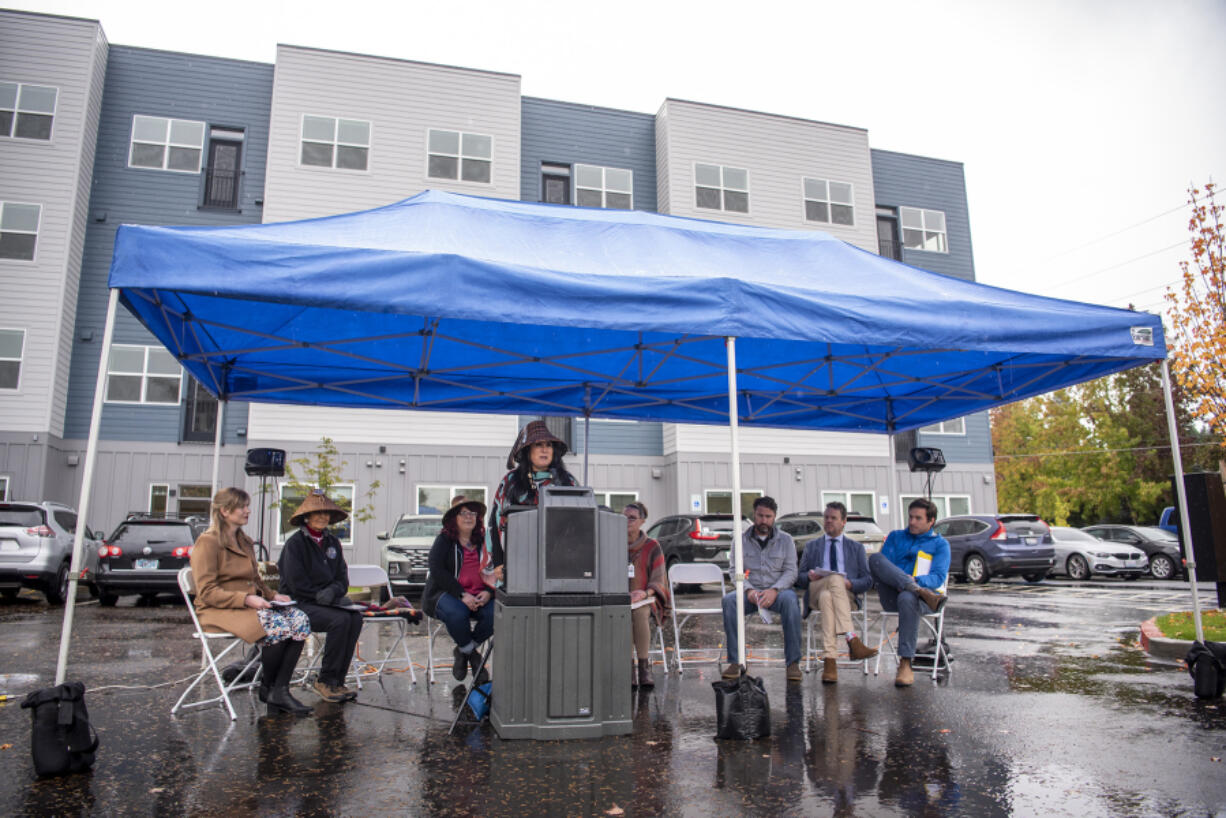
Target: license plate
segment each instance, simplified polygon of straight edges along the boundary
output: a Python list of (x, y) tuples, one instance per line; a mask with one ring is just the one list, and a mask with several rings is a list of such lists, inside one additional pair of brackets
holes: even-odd
[(1034, 545), (1037, 541), (1037, 537), (1023, 537), (1023, 542), (1028, 545)]
[(20, 547), (16, 540), (6, 539), (0, 541), (0, 552), (15, 552), (20, 551)]
[(156, 570), (158, 567), (158, 560), (154, 559), (136, 559), (134, 563), (135, 570)]

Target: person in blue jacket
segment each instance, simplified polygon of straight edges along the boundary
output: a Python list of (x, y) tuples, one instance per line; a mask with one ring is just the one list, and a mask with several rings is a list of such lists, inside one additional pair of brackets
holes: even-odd
[[(913, 682), (912, 660), (915, 654), (919, 619), (925, 608), (935, 613), (945, 604), (946, 596), (938, 592), (946, 583), (950, 562), (950, 546), (944, 538), (932, 530), (936, 520), (937, 508), (930, 500), (920, 498), (911, 502), (908, 507), (908, 529), (891, 531), (879, 552), (869, 557), (869, 570), (877, 587), (882, 610), (899, 613), (898, 644), (899, 666), (895, 681), (896, 686), (910, 686)], [(921, 552), (928, 555), (928, 568), (916, 576), (916, 564)]]

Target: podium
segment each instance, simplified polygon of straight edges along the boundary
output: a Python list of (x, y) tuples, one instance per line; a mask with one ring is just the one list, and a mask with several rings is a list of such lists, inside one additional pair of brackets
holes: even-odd
[(623, 515), (598, 508), (591, 488), (550, 486), (542, 488), (538, 505), (510, 513), (507, 523), (505, 580), (495, 599), (494, 683), (490, 721), (501, 738), (542, 740), (588, 738), (631, 733), (631, 626), (627, 574), (626, 522)]

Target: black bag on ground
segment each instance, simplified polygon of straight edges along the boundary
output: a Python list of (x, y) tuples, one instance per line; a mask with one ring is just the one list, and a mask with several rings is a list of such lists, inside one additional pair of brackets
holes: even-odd
[(769, 700), (761, 678), (749, 676), (743, 670), (738, 679), (720, 681), (712, 683), (716, 699), (717, 739), (731, 739), (750, 740), (771, 736)]
[[(924, 647), (920, 650), (918, 650), (912, 661), (912, 668), (923, 668), (932, 669), (936, 656), (936, 641), (935, 637), (930, 637)], [(948, 642), (942, 637), (942, 648), (945, 660), (951, 664), (954, 660), (953, 654), (950, 652)]]
[(85, 686), (80, 682), (69, 682), (56, 686), (42, 689), (29, 693), (20, 707), (31, 709), (32, 721), (31, 747), (35, 771), (38, 776), (53, 776), (84, 771), (92, 767), (99, 741), (90, 721), (84, 700)]
[(1185, 660), (1194, 684), (1194, 693), (1199, 698), (1208, 699), (1221, 697), (1226, 690), (1226, 643), (1206, 641), (1202, 643), (1196, 641), (1186, 655)]

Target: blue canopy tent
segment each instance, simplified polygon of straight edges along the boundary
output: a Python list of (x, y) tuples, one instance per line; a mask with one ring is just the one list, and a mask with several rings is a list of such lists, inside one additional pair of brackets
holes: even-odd
[[(122, 226), (116, 236), (104, 357), (118, 300), (128, 307), (205, 387), (222, 399), (435, 411), (563, 415), (730, 425), (734, 499), (740, 496), (738, 425), (893, 434), (1046, 392), (1154, 361), (1166, 359), (1162, 327), (1158, 316), (1019, 293), (935, 274), (868, 253), (820, 232), (767, 229), (652, 214), (532, 204), (429, 191), (370, 211), (296, 222), (215, 228)], [(100, 368), (80, 511), (86, 513), (106, 371)]]

